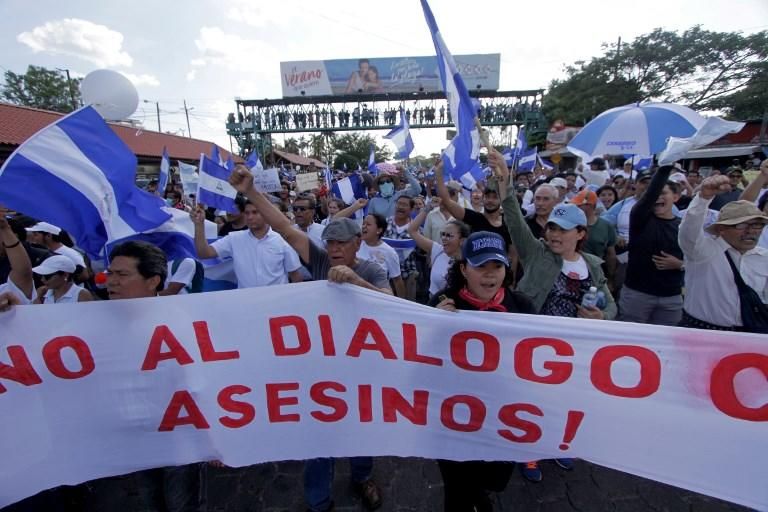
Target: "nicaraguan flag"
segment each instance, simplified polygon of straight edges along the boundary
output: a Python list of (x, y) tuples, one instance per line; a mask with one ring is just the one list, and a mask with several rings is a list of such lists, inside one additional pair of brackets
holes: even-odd
[(59, 119), (36, 133), (15, 150), (0, 169), (0, 203), (38, 219), (62, 227), (74, 237), (78, 246), (93, 258), (98, 258), (107, 242), (162, 225), (171, 216), (162, 209), (165, 204), (162, 199), (135, 186), (136, 157), (91, 105), (87, 106)]
[(190, 196), (188, 195), (197, 193), (199, 181), (199, 176), (197, 172), (197, 167), (193, 165), (178, 161), (179, 173), (182, 185), (185, 195)]
[(327, 165), (324, 172), (324, 179), (327, 190), (331, 191), (332, 189), (333, 179), (333, 175), (329, 167)]
[(537, 147), (535, 147), (528, 150), (523, 150), (519, 157), (517, 168), (518, 171), (532, 171), (535, 167), (538, 158)]
[(462, 184), (464, 188), (470, 191), (474, 190), (478, 183), (486, 178), (485, 172), (479, 162), (476, 162), (474, 166), (466, 173), (459, 178), (459, 180)]
[(375, 146), (371, 143), (368, 164), (368, 170), (375, 176), (378, 172), (375, 161)]
[[(149, 242), (161, 248), (166, 254), (169, 260), (188, 257), (196, 258), (196, 252), (194, 242), (194, 226), (188, 213), (172, 207), (164, 207), (170, 218), (160, 226), (134, 234), (118, 240), (111, 241), (107, 246), (107, 251), (119, 243), (129, 240), (141, 240)], [(217, 236), (217, 225), (207, 219), (204, 224), (205, 235), (208, 240), (215, 240)]]
[(400, 124), (383, 137), (386, 139), (392, 140), (396, 147), (398, 152), (397, 154), (400, 159), (407, 159), (415, 147), (409, 131), (409, 125), (407, 120), (401, 111)]
[(518, 131), (516, 142), (513, 153), (513, 165), (518, 162), (518, 161), (523, 154), (528, 148), (528, 145), (524, 127), (521, 127)]
[(164, 195), (170, 176), (170, 163), (169, 158), (166, 147), (164, 147), (161, 161), (160, 168), (158, 184), (158, 191), (160, 196)]
[(544, 159), (537, 155), (538, 162), (542, 168), (549, 170), (553, 170), (554, 166), (551, 161)]
[(225, 168), (229, 171), (230, 171), (234, 170), (235, 164), (233, 157), (230, 155), (227, 160), (225, 164)]
[(506, 147), (502, 152), (502, 154), (508, 167), (510, 167), (514, 164), (515, 156), (515, 150), (510, 147)]
[(236, 191), (228, 182), (230, 171), (216, 163), (205, 155), (201, 155), (200, 165), (199, 182), (197, 201), (207, 206), (233, 213), (238, 211), (235, 203)]
[(334, 196), (341, 198), (348, 205), (352, 204), (356, 199), (365, 198), (366, 196), (366, 190), (361, 176), (354, 174), (335, 182), (331, 189)]
[(439, 30), (432, 12), (426, 0), (420, 0), (427, 23), (431, 33), (437, 56), (437, 66), (440, 74), (442, 86), (448, 102), (452, 118), (457, 130), (457, 134), (443, 153), (444, 166), (448, 174), (458, 179), (471, 170), (478, 158), (480, 146), (480, 135), (475, 122), (476, 113), (464, 82), (459, 73), (455, 62), (445, 43)]
[(210, 159), (212, 160), (220, 166), (225, 167), (225, 162), (220, 155), (219, 149), (217, 145), (213, 144), (212, 147)]
[[(254, 149), (247, 158), (245, 163), (249, 169), (259, 171), (263, 170), (263, 167), (260, 161), (258, 152)], [(285, 171), (284, 168), (281, 164), (281, 170)]]

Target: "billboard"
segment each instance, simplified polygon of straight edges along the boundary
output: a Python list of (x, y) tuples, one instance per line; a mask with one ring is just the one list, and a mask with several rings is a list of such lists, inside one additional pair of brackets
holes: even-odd
[[(281, 62), (281, 73), (283, 97), (333, 95), (369, 93), (394, 93), (433, 92), (442, 91), (436, 56), (416, 57), (372, 58)], [(500, 54), (454, 55), (455, 61), (468, 89), (498, 90), (499, 83)]]

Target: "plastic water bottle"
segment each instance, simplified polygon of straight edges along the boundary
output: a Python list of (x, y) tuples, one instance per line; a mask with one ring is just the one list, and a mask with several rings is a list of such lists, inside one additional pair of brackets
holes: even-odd
[(598, 299), (597, 288), (592, 285), (589, 290), (584, 296), (581, 303), (582, 307), (587, 308), (591, 308), (597, 306)]
[(599, 291), (597, 293), (597, 307), (602, 310), (606, 308), (607, 306), (607, 300), (605, 296), (605, 292)]

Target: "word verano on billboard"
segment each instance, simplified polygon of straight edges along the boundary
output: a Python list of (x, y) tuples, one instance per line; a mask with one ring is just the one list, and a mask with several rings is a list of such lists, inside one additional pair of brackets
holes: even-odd
[[(442, 90), (436, 57), (432, 56), (419, 57), (370, 58), (281, 62), (281, 77), (283, 97), (335, 95), (373, 93), (437, 92)], [(457, 66), (469, 89), (498, 90), (499, 84), (500, 54), (455, 55)]]

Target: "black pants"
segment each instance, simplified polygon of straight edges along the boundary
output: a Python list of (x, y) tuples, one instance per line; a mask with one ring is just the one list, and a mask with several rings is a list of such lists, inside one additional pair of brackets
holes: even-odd
[(514, 469), (514, 463), (502, 462), (471, 461), (461, 462), (444, 460), (438, 460), (439, 467), (444, 481), (444, 512), (491, 512), (493, 508), (487, 491), (501, 492), (505, 488)]

